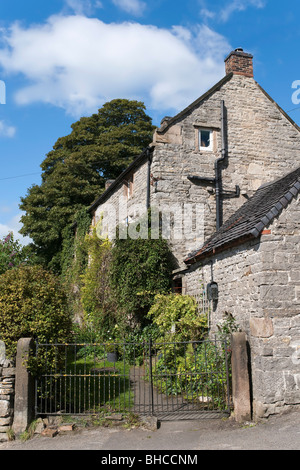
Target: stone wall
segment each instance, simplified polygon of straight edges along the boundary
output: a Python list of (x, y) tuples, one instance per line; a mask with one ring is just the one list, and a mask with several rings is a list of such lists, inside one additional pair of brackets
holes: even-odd
[(257, 240), (253, 240), (219, 254), (207, 260), (201, 265), (194, 265), (185, 276), (185, 293), (197, 296), (201, 282), (205, 285), (213, 279), (218, 283), (219, 293), (218, 302), (213, 305), (210, 314), (212, 332), (223, 319), (225, 311), (231, 313), (241, 328), (247, 335), (251, 352), (251, 360), (254, 413), (256, 417), (266, 417), (270, 414), (277, 413), (290, 406), (300, 405), (300, 279), (299, 268), (300, 246), (300, 204), (299, 196), (297, 200), (293, 200), (286, 210), (268, 227), (268, 231)]
[(146, 159), (132, 172), (132, 189), (127, 192), (124, 180), (118, 186), (114, 188), (108, 198), (96, 208), (93, 223), (95, 227), (101, 220), (102, 231), (103, 229), (102, 235), (108, 235), (110, 239), (115, 239), (115, 233), (114, 228), (121, 224), (126, 224), (134, 220), (140, 215), (146, 212), (148, 168), (148, 163)]
[(11, 362), (5, 359), (1, 360), (0, 358), (0, 442), (8, 440), (8, 432), (11, 427), (13, 422), (14, 402), (15, 380), (15, 367), (12, 366)]
[[(285, 115), (252, 78), (236, 75), (229, 79), (224, 81), (208, 96), (200, 102), (196, 102), (169, 122), (164, 123), (153, 138), (155, 147), (151, 171), (156, 185), (152, 187), (151, 199), (156, 205), (160, 202), (169, 203), (186, 203), (203, 204), (204, 222), (203, 233), (198, 234), (194, 240), (172, 240), (171, 244), (180, 264), (187, 254), (201, 246), (201, 239), (206, 239), (216, 230), (216, 216), (214, 188), (212, 184), (191, 182), (187, 177), (191, 175), (214, 177), (214, 164), (217, 158), (221, 157), (221, 101), (224, 101), (227, 117), (226, 131), (228, 154), (222, 173), (223, 187), (224, 191), (234, 191), (237, 184), (241, 189), (241, 197), (233, 199), (225, 199), (223, 205), (224, 221), (244, 203), (262, 184), (282, 176), (300, 165), (300, 131)], [(199, 150), (197, 143), (198, 129), (202, 127), (213, 129), (213, 151)]]
[(266, 415), (275, 412), (283, 407), (300, 404), (300, 371), (299, 367), (300, 349), (300, 276), (299, 269), (300, 247), (300, 201), (298, 196), (270, 227), (271, 233), (265, 237), (261, 245), (262, 272), (260, 279), (261, 316), (253, 313), (250, 320), (250, 332), (253, 351), (254, 386), (257, 390), (256, 403), (257, 413)]

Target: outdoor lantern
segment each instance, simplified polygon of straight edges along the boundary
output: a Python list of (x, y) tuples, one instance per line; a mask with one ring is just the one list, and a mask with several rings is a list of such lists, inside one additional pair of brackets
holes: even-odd
[(218, 300), (218, 285), (216, 282), (212, 281), (207, 286), (207, 296), (208, 300)]

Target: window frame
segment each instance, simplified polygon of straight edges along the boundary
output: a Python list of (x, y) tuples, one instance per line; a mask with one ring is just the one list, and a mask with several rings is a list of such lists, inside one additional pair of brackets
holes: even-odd
[(124, 196), (128, 199), (129, 199), (133, 196), (134, 188), (134, 173), (131, 173), (124, 181), (123, 185), (124, 191)]
[[(197, 130), (198, 148), (199, 151), (202, 151), (213, 152), (214, 148), (214, 132), (212, 128), (210, 128), (198, 127)], [(201, 132), (205, 131), (203, 132), (209, 132), (210, 136), (210, 143), (208, 147), (202, 146), (201, 145)]]

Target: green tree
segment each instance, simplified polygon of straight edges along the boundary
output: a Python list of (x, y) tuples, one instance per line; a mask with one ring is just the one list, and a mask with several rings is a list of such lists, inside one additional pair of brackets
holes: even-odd
[(60, 255), (62, 244), (62, 232), (65, 227), (73, 222), (75, 213), (81, 209), (87, 207), (103, 192), (106, 180), (116, 178), (151, 142), (154, 129), (151, 119), (145, 112), (145, 107), (142, 102), (118, 99), (105, 103), (98, 113), (88, 117), (83, 117), (71, 126), (72, 131), (69, 135), (59, 138), (42, 163), (42, 181), (40, 185), (35, 185), (28, 189), (27, 195), (21, 199), (20, 207), (25, 214), (21, 217), (22, 227), (19, 232), (30, 237), (41, 260), (53, 269), (59, 270), (60, 264)]

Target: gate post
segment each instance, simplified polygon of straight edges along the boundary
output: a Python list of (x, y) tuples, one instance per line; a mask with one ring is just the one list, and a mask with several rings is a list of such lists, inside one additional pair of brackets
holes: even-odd
[(250, 380), (248, 366), (248, 359), (246, 333), (242, 332), (234, 332), (231, 336), (231, 342), (232, 356), (231, 360), (232, 370), (232, 388), (234, 412), (234, 417), (237, 422), (247, 421), (251, 420), (251, 409), (250, 386)]
[(17, 347), (16, 366), (15, 399), (14, 410), (13, 432), (17, 435), (25, 431), (32, 420), (34, 415), (34, 380), (27, 368), (27, 363), (30, 353), (34, 346), (34, 342), (32, 338), (23, 338), (18, 341)]
[(153, 380), (152, 361), (152, 340), (150, 337), (149, 344), (149, 366), (150, 382), (151, 408), (151, 416), (155, 415), (154, 414), (154, 404), (153, 385)]

